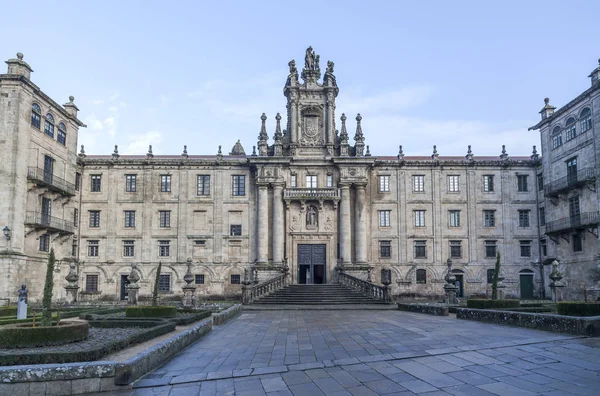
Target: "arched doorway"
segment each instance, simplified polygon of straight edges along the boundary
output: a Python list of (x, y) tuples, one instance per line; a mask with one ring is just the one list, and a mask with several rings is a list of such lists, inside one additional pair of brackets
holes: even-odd
[(533, 299), (534, 295), (534, 281), (533, 283), (534, 272), (528, 269), (520, 270), (519, 276), (520, 274), (520, 299)]
[(457, 297), (464, 297), (464, 272), (461, 270), (457, 269), (453, 269), (452, 272), (456, 278), (456, 280), (455, 284), (458, 288), (457, 293)]

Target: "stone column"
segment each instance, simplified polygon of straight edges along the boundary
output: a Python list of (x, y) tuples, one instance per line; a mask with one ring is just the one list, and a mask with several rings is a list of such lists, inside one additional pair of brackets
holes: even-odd
[(283, 195), (282, 196), (283, 186), (279, 184), (274, 185), (273, 204), (273, 228), (272, 226), (273, 234), (272, 240), (273, 246), (273, 265), (282, 265), (284, 256), (283, 250), (284, 244), (284, 218)]
[(350, 185), (341, 185), (340, 219), (339, 220), (339, 232), (340, 256), (343, 260), (342, 264), (350, 264), (352, 259), (351, 244), (350, 200)]
[(268, 231), (269, 227), (268, 222), (268, 190), (267, 185), (259, 185), (258, 199), (257, 224), (257, 262), (260, 264), (264, 264), (268, 263)]
[(365, 185), (356, 185), (355, 221), (355, 243), (356, 255), (355, 259), (356, 263), (367, 263), (367, 240), (366, 219), (367, 215), (365, 206), (366, 204), (366, 196)]

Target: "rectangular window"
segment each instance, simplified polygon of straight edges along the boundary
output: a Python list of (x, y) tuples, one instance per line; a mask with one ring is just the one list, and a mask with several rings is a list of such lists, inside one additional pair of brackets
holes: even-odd
[(333, 175), (329, 174), (326, 177), (326, 187), (333, 187)]
[(451, 175), (449, 176), (448, 177), (448, 191), (451, 192), (459, 192), (459, 176), (455, 175)]
[(306, 178), (306, 188), (317, 188), (317, 176), (315, 175), (307, 175)]
[(389, 192), (390, 190), (390, 176), (388, 175), (380, 175), (379, 178), (379, 192)]
[(547, 256), (547, 243), (545, 238), (541, 238), (539, 242), (540, 243), (541, 251), (542, 256)]
[(77, 257), (78, 249), (77, 241), (76, 243), (75, 240), (72, 244), (72, 247), (71, 256), (76, 257)]
[(449, 226), (452, 227), (460, 227), (460, 210), (450, 210), (449, 213)]
[(160, 190), (162, 192), (171, 192), (171, 175), (161, 175), (160, 178), (161, 179)]
[(518, 192), (527, 192), (528, 190), (528, 175), (517, 175)]
[(417, 269), (416, 274), (416, 283), (419, 284), (426, 284), (427, 282), (426, 275), (427, 273), (425, 269)]
[(495, 210), (484, 210), (484, 227), (495, 227)]
[(497, 250), (497, 241), (495, 240), (486, 240), (485, 243), (485, 257), (488, 258), (496, 258)]
[(542, 175), (541, 173), (537, 175), (538, 191), (543, 191), (544, 189), (544, 180), (543, 173)]
[(124, 227), (127, 228), (134, 228), (135, 226), (135, 216), (136, 212), (132, 210), (126, 210), (128, 211), (124, 211)]
[(61, 145), (66, 145), (66, 131), (62, 129), (61, 128), (60, 124), (58, 130), (57, 135), (57, 139), (58, 143), (63, 144)]
[(210, 175), (198, 175), (197, 178), (197, 195), (200, 196), (206, 196), (210, 195)]
[(169, 257), (170, 255), (170, 241), (168, 240), (160, 240), (159, 243), (159, 256), (162, 257)]
[(159, 224), (161, 228), (169, 228), (170, 226), (170, 219), (171, 211), (159, 211), (159, 216), (160, 222)]
[(245, 196), (245, 175), (236, 175), (232, 176), (232, 195), (235, 196)]
[(577, 166), (577, 158), (573, 158), (567, 161), (566, 160), (567, 174), (567, 183), (570, 185), (574, 184), (578, 181)]
[(290, 178), (290, 187), (292, 188), (296, 188), (297, 186), (297, 176), (295, 175), (291, 175)]
[(101, 175), (91, 175), (91, 192), (101, 192)]
[(388, 241), (381, 241), (379, 242), (380, 252), (380, 257), (383, 258), (391, 258), (391, 241), (387, 240)]
[(50, 239), (50, 235), (48, 234), (44, 234), (39, 237), (39, 251), (43, 252), (47, 252), (49, 251)]
[(582, 238), (581, 234), (573, 234), (572, 239), (573, 252), (581, 252), (583, 251), (583, 247)]
[(230, 235), (233, 236), (241, 236), (242, 234), (242, 225), (230, 225)]
[(171, 275), (169, 274), (160, 274), (158, 287), (158, 291), (161, 292), (170, 292), (171, 290)]
[(462, 241), (458, 240), (451, 240), (450, 243), (450, 257), (453, 258), (461, 258), (462, 256)]
[(414, 175), (413, 178), (413, 192), (424, 192), (424, 175)]
[(520, 210), (518, 211), (519, 219), (519, 227), (530, 227), (530, 210)]
[(80, 190), (81, 182), (81, 174), (77, 172), (75, 176), (75, 187), (76, 191), (78, 191)]
[(520, 256), (523, 257), (531, 257), (531, 241), (527, 240), (528, 241), (520, 241)]
[(539, 220), (540, 226), (545, 226), (546, 223), (545, 218), (545, 209), (544, 207), (540, 207), (539, 210)]
[(134, 257), (135, 255), (135, 244), (134, 240), (124, 240), (123, 243), (123, 256), (126, 257)]
[(240, 284), (241, 282), (240, 275), (238, 274), (232, 274), (230, 280), (231, 278), (231, 284)]
[(79, 216), (78, 209), (76, 208), (74, 208), (73, 221), (74, 227), (78, 227)]
[(416, 210), (412, 212), (414, 212), (415, 226), (416, 227), (425, 227), (425, 210)]
[(582, 114), (580, 118), (580, 128), (582, 133), (592, 129), (592, 121), (591, 114), (589, 110), (589, 108), (582, 110)]
[(571, 218), (572, 223), (573, 221), (578, 222), (578, 221), (580, 214), (580, 209), (579, 196), (574, 196), (576, 197), (569, 198), (569, 214)]
[(136, 175), (126, 175), (126, 192), (136, 192)]
[(483, 191), (486, 192), (493, 192), (494, 190), (494, 176), (492, 175), (484, 175), (483, 178)]
[(567, 125), (566, 130), (566, 141), (569, 141), (575, 138), (577, 134), (576, 129), (576, 124), (574, 123), (571, 125)]
[(89, 227), (92, 228), (96, 228), (100, 227), (100, 211), (94, 210), (93, 211), (89, 211)]
[(97, 240), (88, 240), (88, 256), (91, 257), (98, 257), (99, 255), (99, 241)]
[(96, 274), (86, 274), (85, 281), (86, 279), (85, 286), (85, 291), (88, 292), (93, 293), (98, 292), (98, 280), (99, 276)]
[(204, 274), (196, 274), (195, 277), (195, 284), (204, 284), (205, 282), (205, 278)]
[(383, 210), (379, 211), (379, 226), (382, 227), (390, 227), (390, 221), (391, 211), (389, 210)]
[(416, 240), (418, 241), (414, 241), (414, 257), (417, 258), (426, 258), (426, 241), (424, 240)]
[(194, 241), (195, 245), (200, 246), (204, 246), (206, 243), (206, 241), (204, 240), (196, 240)]

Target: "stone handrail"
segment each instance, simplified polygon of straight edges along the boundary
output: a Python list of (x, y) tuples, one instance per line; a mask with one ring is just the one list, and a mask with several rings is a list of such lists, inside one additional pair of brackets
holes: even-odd
[(347, 286), (363, 294), (376, 300), (382, 301), (386, 303), (390, 303), (391, 299), (388, 286), (380, 286), (375, 284), (355, 277), (340, 271), (339, 274), (339, 283), (343, 285)]
[(597, 226), (600, 222), (600, 212), (596, 211), (597, 212), (586, 212), (575, 215), (568, 217), (562, 218), (558, 220), (552, 221), (546, 223), (546, 233), (553, 233), (558, 232), (565, 231), (577, 228), (581, 228), (589, 226)]
[(75, 227), (73, 223), (59, 218), (53, 217), (44, 213), (38, 212), (27, 211), (26, 214), (25, 224), (32, 225), (37, 228), (42, 228), (59, 231), (61, 233), (69, 234), (73, 234), (75, 230)]
[(287, 286), (287, 271), (281, 274), (264, 282), (260, 283), (256, 285), (244, 284), (242, 288), (242, 304), (252, 304), (255, 300), (272, 292), (280, 289)]
[(335, 200), (340, 199), (340, 190), (337, 188), (289, 188), (284, 190), (284, 199), (322, 199), (329, 200), (333, 199)]

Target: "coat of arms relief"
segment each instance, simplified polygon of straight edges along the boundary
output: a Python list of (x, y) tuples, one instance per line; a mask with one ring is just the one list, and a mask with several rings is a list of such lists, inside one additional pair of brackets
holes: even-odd
[(322, 129), (323, 131), (322, 118), (322, 110), (318, 107), (312, 107), (305, 109), (302, 113), (302, 132), (300, 140), (300, 145), (311, 146), (315, 146), (323, 144), (323, 136)]

